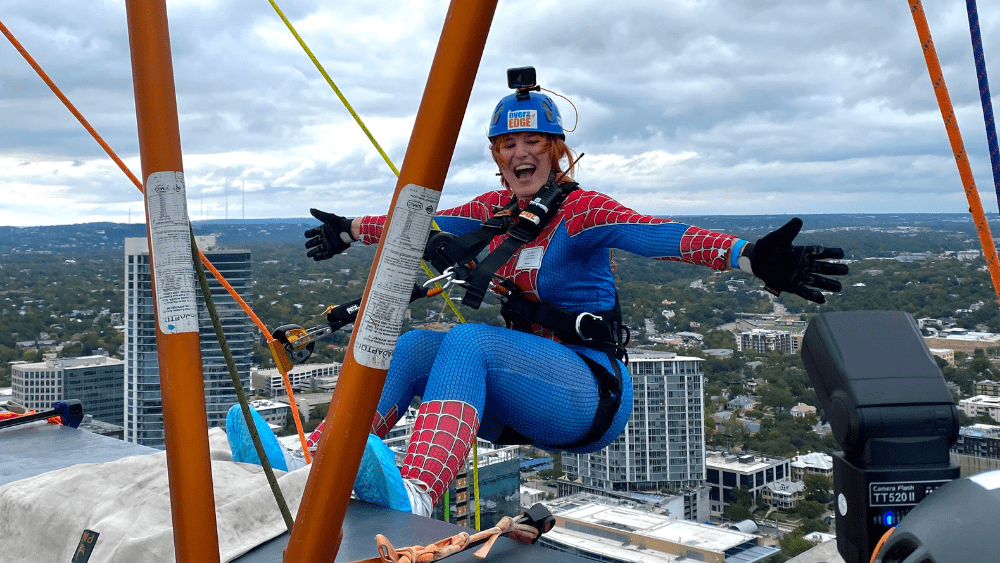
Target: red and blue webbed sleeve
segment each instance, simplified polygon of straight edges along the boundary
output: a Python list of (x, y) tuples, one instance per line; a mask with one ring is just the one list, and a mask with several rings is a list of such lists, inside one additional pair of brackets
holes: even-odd
[(615, 248), (660, 260), (677, 261), (706, 266), (719, 270), (737, 268), (736, 258), (745, 241), (735, 236), (716, 232), (674, 221), (641, 214), (598, 192), (578, 190), (568, 196), (562, 207), (563, 219), (571, 244), (592, 248)]

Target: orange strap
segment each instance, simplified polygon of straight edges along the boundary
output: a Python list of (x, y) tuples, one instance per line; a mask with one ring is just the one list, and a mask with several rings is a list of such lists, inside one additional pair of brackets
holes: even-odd
[(485, 558), (496, 541), (502, 535), (509, 534), (512, 538), (529, 544), (538, 534), (538, 530), (532, 526), (519, 523), (510, 517), (505, 515), (494, 527), (471, 535), (464, 532), (443, 539), (428, 546), (417, 546), (395, 549), (385, 536), (380, 534), (376, 536), (379, 557), (367, 559), (357, 563), (379, 562), (384, 563), (428, 563), (439, 560), (465, 550), (485, 540), (484, 544), (473, 554), (478, 558)]
[[(23, 413), (5, 412), (0, 412), (0, 421), (36, 414), (37, 410), (29, 410)], [(46, 418), (46, 422), (52, 424), (64, 425), (62, 418), (58, 416)]]
[(982, 206), (972, 172), (970, 163), (962, 140), (954, 110), (931, 36), (925, 14), (920, 0), (909, 0), (911, 11), (933, 87), (963, 184), (967, 198), (997, 297), (1000, 304), (1000, 265), (998, 261), (997, 253)]
[(876, 545), (871, 555), (870, 563), (875, 563), (878, 554), (882, 547), (888, 539), (892, 532), (894, 531), (895, 527), (892, 527), (885, 532), (879, 540)]
[(69, 100), (64, 95), (38, 64), (18, 41), (4, 24), (0, 20), (0, 30), (8, 39), (15, 48), (46, 84), (83, 126), (141, 192), (143, 191), (142, 184), (131, 172), (124, 163)]

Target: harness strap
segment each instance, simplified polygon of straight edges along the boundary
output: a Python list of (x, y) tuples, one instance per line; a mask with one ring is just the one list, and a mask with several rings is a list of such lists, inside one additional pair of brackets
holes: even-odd
[[(447, 268), (457, 266), (468, 267), (464, 266), (473, 261), (493, 237), (507, 232), (510, 227), (513, 209), (517, 208), (517, 200), (513, 199), (508, 205), (496, 211), (492, 217), (481, 224), (479, 228), (457, 237), (446, 233), (432, 233), (426, 249), (425, 258), (429, 258), (432, 264), (438, 271), (443, 273)], [(440, 238), (434, 238), (441, 235), (446, 235)]]
[(509, 237), (477, 265), (466, 278), (466, 292), (462, 300), (462, 304), (478, 310), (488, 290), (494, 273), (509, 260), (518, 249), (523, 245), (524, 241)]
[(596, 313), (577, 313), (562, 310), (548, 304), (530, 300), (519, 294), (510, 296), (501, 306), (501, 314), (510, 327), (523, 332), (532, 332), (531, 324), (536, 324), (553, 331), (559, 340), (566, 344), (578, 344), (610, 353), (619, 359), (627, 362), (625, 348), (630, 338), (628, 328), (623, 325), (620, 305), (617, 300), (613, 309)]
[[(598, 387), (599, 400), (593, 421), (586, 434), (575, 442), (551, 446), (560, 450), (569, 450), (585, 446), (597, 442), (609, 429), (620, 406), (622, 398), (622, 375), (617, 358), (608, 353), (609, 358), (614, 368), (614, 374), (590, 357), (577, 353), (580, 358), (588, 365)], [(509, 426), (505, 425), (497, 439), (493, 442), (498, 445), (529, 445), (534, 442)]]
[[(512, 223), (512, 215), (519, 205), (516, 198), (486, 221), (476, 230), (457, 237), (450, 237), (441, 232), (432, 233), (425, 249), (425, 258), (429, 258), (433, 266), (442, 273), (449, 269), (454, 272), (456, 280), (461, 280), (467, 291), (461, 303), (477, 310), (490, 287), (494, 275), (514, 254), (520, 247), (536, 238), (556, 212), (569, 193), (579, 187), (575, 182), (557, 182), (553, 171), (548, 180), (518, 215), (518, 222)], [(480, 262), (476, 263), (476, 257), (494, 237), (506, 233), (510, 236)]]

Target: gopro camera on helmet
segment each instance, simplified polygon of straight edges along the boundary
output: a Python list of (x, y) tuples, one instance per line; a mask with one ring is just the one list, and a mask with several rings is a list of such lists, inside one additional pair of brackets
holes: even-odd
[(507, 75), (508, 87), (515, 90), (526, 89), (534, 89), (537, 85), (536, 72), (534, 67), (528, 66), (507, 69)]
[(565, 133), (558, 109), (552, 99), (540, 91), (541, 87), (537, 85), (535, 67), (520, 67), (507, 69), (508, 86), (516, 92), (505, 96), (495, 108), (489, 124), (488, 138), (492, 141), (498, 136), (508, 133), (523, 132), (545, 133), (554, 135), (565, 141)]

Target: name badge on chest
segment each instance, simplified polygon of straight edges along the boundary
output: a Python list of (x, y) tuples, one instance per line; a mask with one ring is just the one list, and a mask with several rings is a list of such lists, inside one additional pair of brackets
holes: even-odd
[(516, 266), (517, 269), (536, 269), (540, 267), (544, 251), (543, 247), (532, 247), (530, 248), (522, 249), (519, 254)]

